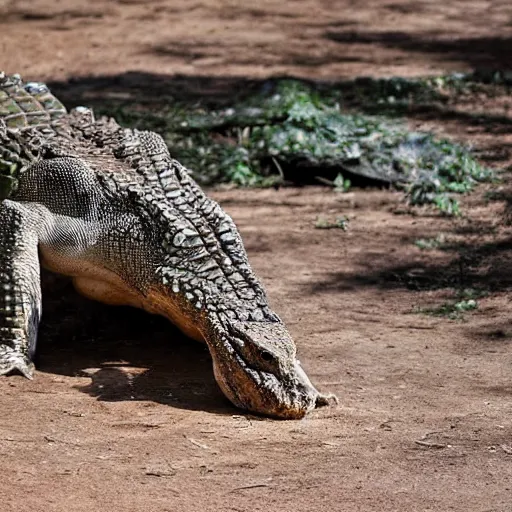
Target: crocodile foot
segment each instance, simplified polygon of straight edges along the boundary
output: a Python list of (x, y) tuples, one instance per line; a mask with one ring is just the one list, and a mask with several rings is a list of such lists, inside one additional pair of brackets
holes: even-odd
[(34, 364), (24, 355), (7, 346), (0, 346), (0, 376), (9, 374), (12, 372), (19, 372), (27, 378), (32, 380), (34, 369)]

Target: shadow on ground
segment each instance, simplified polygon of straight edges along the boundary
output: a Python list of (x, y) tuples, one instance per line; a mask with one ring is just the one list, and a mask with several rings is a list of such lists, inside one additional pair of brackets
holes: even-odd
[(468, 329), (470, 336), (476, 338), (480, 346), (490, 351), (498, 352), (504, 346), (512, 344), (512, 325), (511, 321), (503, 322), (493, 322)]
[(92, 383), (79, 389), (103, 401), (134, 400), (149, 400), (184, 409), (203, 410), (224, 414), (233, 414), (234, 410), (219, 389), (213, 375), (211, 359), (206, 346), (187, 338), (164, 318), (154, 316), (133, 308), (107, 306), (87, 299), (76, 293), (68, 279), (48, 273), (43, 274), (43, 320), (40, 327), (36, 366), (40, 371), (70, 376), (86, 375), (92, 378)]
[(113, 102), (133, 102), (149, 105), (158, 105), (172, 101), (190, 103), (197, 102), (205, 106), (218, 107), (224, 105), (229, 105), (266, 87), (272, 87), (273, 80), (257, 80), (234, 76), (205, 76), (171, 75), (134, 71), (129, 71), (116, 75), (107, 75), (73, 78), (65, 82), (49, 82), (48, 84), (54, 94), (69, 107), (84, 105), (95, 107), (103, 107)]
[(414, 34), (401, 31), (373, 32), (346, 30), (342, 31), (327, 30), (324, 36), (327, 40), (350, 45), (378, 45), (382, 47), (399, 49), (409, 53), (425, 53), (430, 55), (434, 54), (437, 59), (452, 61), (456, 60), (464, 62), (473, 68), (501, 68), (510, 66), (510, 54), (512, 50), (512, 37), (499, 37), (449, 38), (444, 35), (435, 32), (424, 34)]
[[(387, 256), (380, 254), (362, 255), (358, 267), (360, 271), (355, 273), (337, 272), (331, 273), (328, 279), (315, 283), (309, 291), (316, 294), (339, 293), (363, 286), (370, 286), (385, 289), (405, 289), (416, 291), (447, 289), (461, 290), (471, 288), (491, 292), (507, 291), (512, 289), (512, 239), (488, 243), (468, 242), (453, 243), (445, 245), (442, 250), (450, 253), (449, 261), (437, 264), (436, 258), (419, 260), (415, 256), (408, 261), (395, 253)], [(403, 242), (411, 247), (415, 240), (408, 240)]]
[[(421, 34), (403, 31), (369, 31), (359, 30), (349, 23), (337, 22), (314, 27), (323, 30), (324, 45), (307, 51), (300, 45), (291, 44), (286, 48), (279, 47), (278, 53), (270, 42), (258, 41), (244, 51), (233, 55), (226, 47), (227, 42), (220, 39), (205, 41), (198, 41), (193, 39), (181, 41), (171, 40), (167, 42), (148, 46), (145, 53), (166, 58), (173, 58), (190, 63), (204, 59), (214, 59), (222, 63), (228, 56), (232, 65), (250, 65), (256, 62), (261, 66), (283, 65), (313, 68), (345, 62), (373, 62), (373, 53), (379, 49), (399, 50), (409, 55), (414, 54), (421, 58), (421, 54), (442, 62), (459, 62), (473, 68), (483, 68), (488, 69), (509, 67), (512, 48), (512, 38), (506, 36), (454, 38), (444, 32), (431, 31)], [(382, 59), (396, 60), (397, 56), (390, 55)]]

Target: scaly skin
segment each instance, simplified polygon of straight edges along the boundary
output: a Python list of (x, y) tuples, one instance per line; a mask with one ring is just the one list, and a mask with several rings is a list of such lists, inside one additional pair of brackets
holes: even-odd
[(123, 129), (115, 121), (106, 119), (95, 120), (92, 111), (81, 107), (68, 114), (43, 84), (23, 84), (19, 78), (0, 75), (0, 173), (10, 177), (10, 197), (0, 203), (0, 306), (0, 375), (18, 371), (31, 378), (41, 307), (39, 265), (71, 277), (77, 290), (89, 297), (110, 304), (132, 305), (166, 317), (192, 338), (206, 342), (211, 353), (216, 380), (227, 397), (238, 407), (277, 418), (300, 418), (317, 406), (327, 403), (330, 396), (319, 394), (297, 362), (295, 345), (280, 319), (270, 308), (264, 291), (251, 269), (239, 234), (232, 220), (217, 203), (207, 197), (179, 163), (172, 159), (163, 140), (156, 133)]

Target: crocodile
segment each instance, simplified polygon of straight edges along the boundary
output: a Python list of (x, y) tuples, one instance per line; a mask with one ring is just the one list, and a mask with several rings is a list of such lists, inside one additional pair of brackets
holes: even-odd
[(20, 76), (0, 73), (0, 237), (0, 375), (18, 373), (32, 379), (38, 327), (42, 313), (40, 267), (70, 277), (77, 291), (89, 298), (111, 305), (129, 305), (166, 317), (189, 337), (206, 343), (212, 358), (214, 376), (222, 392), (237, 407), (274, 418), (298, 419), (317, 407), (331, 403), (335, 395), (320, 393), (311, 382), (297, 359), (294, 341), (278, 315), (271, 309), (264, 289), (250, 266), (241, 237), (232, 219), (216, 202), (207, 196), (183, 166), (172, 157), (162, 137), (154, 132), (123, 128), (113, 118), (96, 118), (91, 108), (79, 107), (68, 111), (43, 82), (23, 82)]

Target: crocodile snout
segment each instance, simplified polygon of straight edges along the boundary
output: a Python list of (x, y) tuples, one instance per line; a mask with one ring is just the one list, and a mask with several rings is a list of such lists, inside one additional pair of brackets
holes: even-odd
[(271, 373), (249, 370), (239, 371), (226, 368), (216, 362), (214, 357), (214, 374), (220, 387), (228, 399), (236, 406), (251, 412), (279, 419), (300, 419), (316, 408), (327, 405), (336, 400), (335, 396), (321, 394), (313, 385), (297, 360), (288, 373), (277, 376)]

